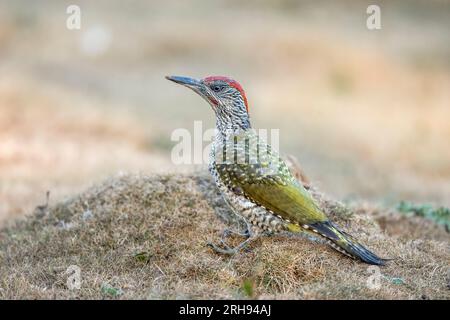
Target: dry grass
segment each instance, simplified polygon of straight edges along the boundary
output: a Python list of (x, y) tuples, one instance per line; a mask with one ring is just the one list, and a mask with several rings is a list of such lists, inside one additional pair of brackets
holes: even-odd
[[(440, 232), (438, 237), (416, 233), (398, 232), (391, 228), (382, 230), (376, 220), (387, 215), (366, 205), (355, 206), (352, 210), (313, 191), (317, 198), (333, 220), (383, 256), (396, 259), (381, 269), (383, 275), (380, 289), (369, 289), (365, 283), (370, 275), (367, 265), (348, 259), (323, 244), (298, 236), (283, 235), (261, 238), (247, 250), (233, 257), (226, 257), (213, 253), (205, 244), (209, 241), (218, 239), (221, 231), (229, 223), (234, 223), (210, 178), (202, 174), (193, 176), (173, 175), (125, 175), (117, 176), (76, 196), (48, 208), (38, 208), (34, 215), (0, 232), (0, 298), (83, 298), (124, 298), (128, 299), (153, 298), (173, 299), (178, 298), (229, 298), (332, 299), (450, 299), (448, 235)], [(72, 264), (81, 268), (82, 285), (80, 290), (68, 290), (66, 283), (68, 275), (64, 272)]]
[[(170, 163), (170, 134), (177, 128), (191, 129), (194, 120), (203, 120), (205, 129), (214, 125), (213, 116), (206, 104), (193, 94), (175, 86), (164, 79), (165, 74), (182, 74), (200, 77), (211, 74), (225, 74), (236, 78), (244, 85), (249, 99), (253, 125), (257, 128), (280, 129), (281, 151), (294, 154), (302, 160), (313, 182), (326, 192), (340, 198), (356, 197), (377, 202), (417, 201), (450, 206), (450, 149), (448, 145), (450, 109), (448, 105), (450, 88), (448, 57), (448, 13), (439, 3), (427, 4), (409, 1), (383, 4), (386, 24), (382, 31), (368, 32), (365, 23), (366, 2), (352, 1), (344, 5), (335, 5), (333, 1), (316, 2), (266, 1), (243, 5), (241, 1), (219, 2), (196, 0), (191, 3), (134, 0), (132, 6), (111, 0), (107, 1), (80, 1), (80, 5), (89, 15), (78, 32), (65, 29), (65, 14), (60, 4), (49, 2), (31, 7), (26, 3), (0, 2), (0, 123), (0, 225), (30, 212), (35, 204), (43, 200), (46, 190), (52, 190), (52, 201), (81, 191), (88, 185), (119, 171), (172, 172), (178, 168)], [(83, 51), (82, 41), (96, 26), (111, 36), (111, 42), (100, 55), (92, 56)], [(414, 12), (422, 12), (419, 22)]]

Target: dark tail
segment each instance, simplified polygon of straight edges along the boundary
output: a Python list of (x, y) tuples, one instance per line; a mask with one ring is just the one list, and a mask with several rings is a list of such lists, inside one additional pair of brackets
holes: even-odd
[(327, 239), (328, 243), (336, 250), (353, 258), (359, 259), (364, 262), (369, 264), (376, 265), (385, 265), (385, 262), (389, 259), (384, 259), (379, 257), (367, 249), (362, 245), (355, 240), (352, 236), (340, 230), (334, 225), (331, 222), (327, 221), (313, 224), (310, 224), (308, 229), (322, 236)]

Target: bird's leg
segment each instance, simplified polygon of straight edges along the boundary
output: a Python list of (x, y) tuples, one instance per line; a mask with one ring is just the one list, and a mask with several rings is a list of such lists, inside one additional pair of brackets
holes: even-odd
[(243, 232), (229, 229), (227, 228), (223, 230), (222, 235), (222, 240), (224, 240), (224, 238), (229, 237), (231, 234), (239, 236), (248, 238), (251, 234), (251, 230), (252, 226), (244, 219), (241, 219), (245, 222), (246, 228)]
[(230, 247), (222, 238), (220, 241), (222, 247), (210, 242), (207, 245), (212, 248), (215, 252), (225, 254), (233, 255), (237, 253), (242, 249), (247, 246), (250, 242), (256, 239), (260, 236), (260, 232), (254, 232), (251, 227), (250, 228), (248, 224), (247, 232), (246, 233), (247, 239), (242, 242), (238, 245), (234, 247)]
[(225, 254), (233, 255), (237, 253), (242, 249), (248, 245), (251, 241), (255, 240), (258, 236), (250, 236), (245, 240), (238, 245), (234, 247), (231, 247), (222, 240), (220, 241), (223, 247), (224, 248), (222, 248), (215, 244), (210, 242), (207, 245), (212, 248), (215, 252)]

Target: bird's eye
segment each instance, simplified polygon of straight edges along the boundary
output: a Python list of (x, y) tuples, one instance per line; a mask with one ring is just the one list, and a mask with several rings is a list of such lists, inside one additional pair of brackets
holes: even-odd
[(222, 89), (223, 88), (219, 85), (214, 85), (211, 87), (214, 92), (220, 92)]

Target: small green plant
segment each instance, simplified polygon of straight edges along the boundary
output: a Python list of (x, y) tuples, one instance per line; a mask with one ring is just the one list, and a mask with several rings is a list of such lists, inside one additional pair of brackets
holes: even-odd
[(403, 279), (401, 278), (392, 278), (391, 281), (393, 284), (400, 285), (405, 283)]
[(247, 279), (244, 280), (242, 284), (241, 289), (245, 296), (252, 298), (254, 297), (254, 284), (252, 280), (247, 278)]
[(397, 210), (402, 213), (407, 214), (414, 215), (426, 218), (431, 220), (440, 225), (444, 225), (448, 232), (450, 229), (450, 209), (444, 207), (434, 208), (429, 204), (425, 204), (419, 205), (404, 201), (401, 201), (397, 207)]
[(123, 294), (123, 291), (119, 288), (115, 288), (110, 285), (106, 283), (103, 283), (101, 289), (102, 294), (113, 297), (117, 297)]
[(147, 252), (143, 251), (145, 252), (140, 252), (135, 254), (134, 257), (137, 261), (145, 263), (148, 263), (150, 260), (151, 256), (152, 255)]

